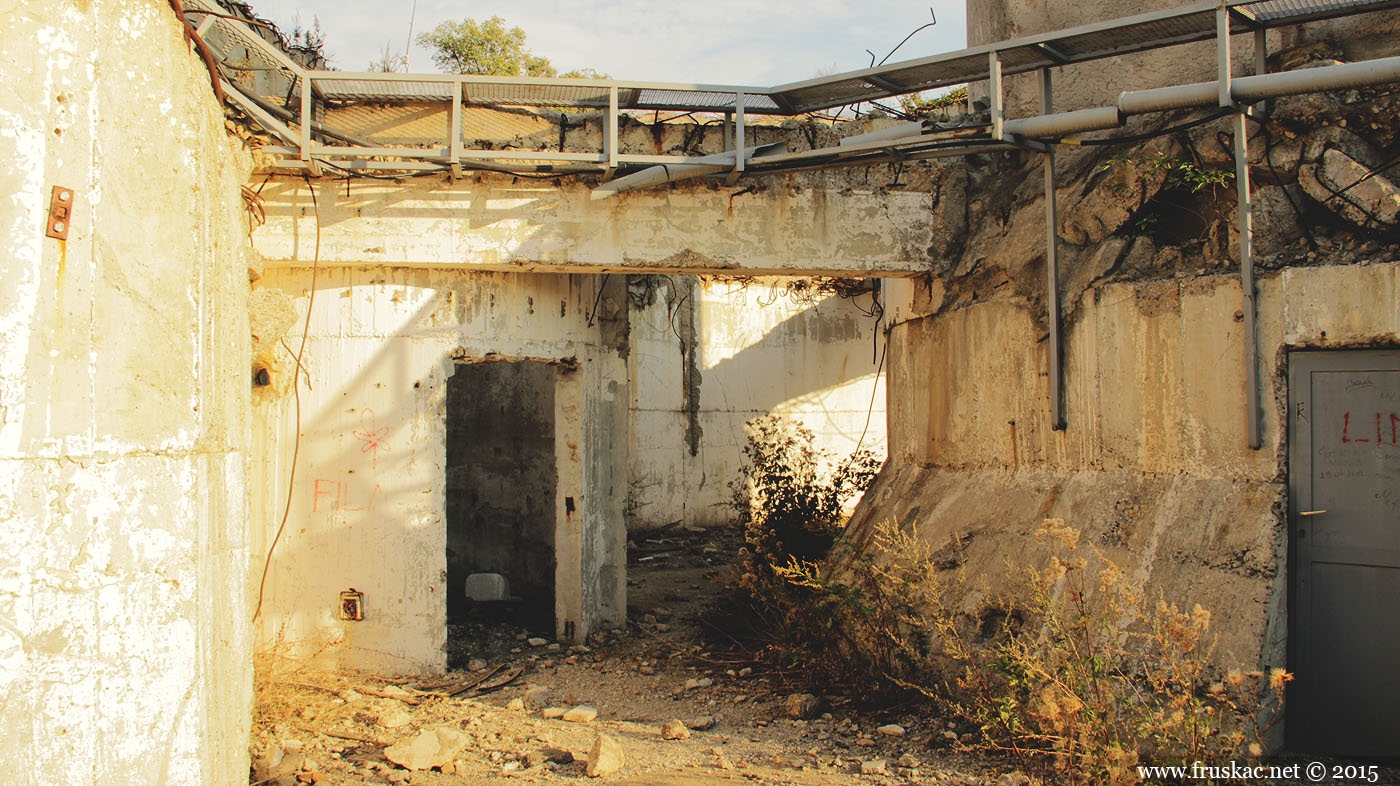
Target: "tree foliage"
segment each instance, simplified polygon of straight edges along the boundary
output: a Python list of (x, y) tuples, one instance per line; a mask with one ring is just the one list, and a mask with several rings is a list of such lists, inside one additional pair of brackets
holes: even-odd
[(557, 71), (547, 58), (533, 54), (526, 46), (526, 33), (519, 27), (507, 27), (505, 20), (498, 16), (493, 16), (484, 22), (468, 19), (460, 21), (446, 21), (418, 37), (418, 43), (431, 50), (434, 63), (444, 72), (477, 75), (552, 77), (557, 75)]

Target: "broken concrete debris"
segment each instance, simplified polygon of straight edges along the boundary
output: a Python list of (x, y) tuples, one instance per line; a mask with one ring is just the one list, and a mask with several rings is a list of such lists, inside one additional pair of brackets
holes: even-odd
[(384, 749), (384, 755), (386, 759), (409, 770), (424, 770), (449, 764), (468, 745), (470, 738), (462, 731), (444, 726), (440, 726), (424, 731), (409, 739)]
[(562, 717), (564, 721), (572, 723), (589, 723), (596, 719), (598, 715), (598, 710), (592, 706), (580, 705), (567, 710)]
[(789, 718), (800, 720), (809, 720), (818, 716), (824, 711), (825, 703), (813, 694), (803, 693), (789, 695), (785, 702), (785, 710)]
[(661, 729), (661, 735), (663, 739), (670, 740), (683, 740), (691, 738), (691, 730), (685, 722), (674, 719), (666, 722)]
[(602, 733), (598, 733), (591, 751), (586, 771), (589, 777), (607, 777), (616, 773), (622, 769), (625, 764), (625, 756), (619, 743), (611, 737)]
[(1400, 216), (1400, 188), (1384, 176), (1336, 148), (1328, 148), (1322, 155), (1319, 163), (1302, 165), (1299, 169), (1299, 183), (1308, 195), (1343, 218), (1361, 228), (1388, 228), (1396, 226)]

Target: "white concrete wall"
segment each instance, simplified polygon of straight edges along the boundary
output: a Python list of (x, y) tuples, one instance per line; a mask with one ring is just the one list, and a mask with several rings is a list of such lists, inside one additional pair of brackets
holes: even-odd
[[(557, 574), (558, 592), (578, 597), (558, 608), (573, 609), (576, 635), (625, 615), (624, 584), (600, 579), (623, 574), (621, 511), (624, 489), (605, 485), (616, 457), (606, 444), (587, 440), (593, 429), (625, 429), (626, 368), (616, 349), (603, 346), (601, 322), (587, 323), (602, 277), (458, 272), (375, 267), (318, 269), (304, 364), (311, 384), (300, 390), (300, 446), (296, 445), (297, 415), (289, 380), (304, 321), (290, 327), (270, 386), (255, 394), (259, 465), (253, 548), (258, 556), (267, 553), (286, 505), (293, 450), (298, 449), (289, 520), (274, 553), (257, 630), (259, 656), (318, 657), (323, 664), (401, 673), (440, 671), (445, 664), (445, 591), (445, 567), (445, 383), (454, 370), (454, 358), (577, 359), (580, 368), (558, 395), (561, 461), (560, 498), (574, 495), (582, 522), (572, 541), (556, 544), (572, 574)], [(293, 298), (301, 321), (310, 303), (311, 270), (272, 267), (260, 284)], [(352, 587), (365, 593), (365, 620), (351, 623), (337, 618), (339, 592)], [(343, 191), (344, 183), (323, 183), (318, 188)]]
[[(862, 294), (850, 299), (802, 288), (807, 279), (723, 280), (675, 276), (653, 278), (655, 293), (648, 304), (643, 287), (634, 284), (630, 363), (633, 389), (629, 528), (648, 529), (680, 521), (689, 526), (712, 526), (734, 521), (730, 483), (737, 478), (744, 459), (746, 421), (772, 413), (789, 417), (815, 432), (815, 446), (841, 460), (859, 447), (885, 457), (885, 398), (882, 373), (876, 376), (885, 336), (875, 326), (871, 294)], [(696, 382), (689, 384), (688, 365), (693, 367)]]
[[(247, 310), (246, 220), (239, 195), (248, 163), (228, 136), (203, 63), (186, 48), (176, 18), (165, 0), (94, 0), (86, 3), (11, 3), (0, 16), (0, 384), (0, 697), (0, 769), (11, 784), (245, 784), (251, 696), (245, 473), (250, 355)], [(76, 204), (67, 242), (44, 237), (51, 189), (55, 184), (74, 189)]]

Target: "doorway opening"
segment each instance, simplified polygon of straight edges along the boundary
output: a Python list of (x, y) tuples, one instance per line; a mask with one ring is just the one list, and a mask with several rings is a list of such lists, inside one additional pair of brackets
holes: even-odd
[[(559, 485), (556, 458), (556, 369), (545, 361), (460, 362), (446, 384), (446, 513), (447, 619), (449, 626), (449, 653), (454, 651), (453, 633), (469, 623), (504, 619), (533, 630), (549, 631), (554, 629), (556, 557), (556, 499)], [(468, 598), (469, 582), (475, 598)]]

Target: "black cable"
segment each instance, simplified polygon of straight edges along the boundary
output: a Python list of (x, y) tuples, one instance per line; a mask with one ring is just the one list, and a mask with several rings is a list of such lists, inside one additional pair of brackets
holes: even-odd
[(1245, 115), (1258, 125), (1264, 138), (1264, 161), (1275, 183), (1278, 183), (1287, 201), (1294, 213), (1302, 232), (1310, 247), (1316, 248), (1317, 243), (1310, 226), (1306, 220), (1300, 206), (1295, 200), (1287, 187), (1282, 184), (1281, 177), (1272, 163), (1271, 154), (1274, 145), (1271, 132), (1267, 122), (1251, 115)]
[(591, 328), (594, 324), (594, 320), (601, 302), (606, 284), (611, 275), (610, 273), (606, 273), (599, 284), (597, 296), (591, 312), (588, 317), (586, 326)]
[[(1366, 216), (1369, 222), (1374, 222), (1377, 226), (1382, 228), (1386, 226), (1385, 222), (1369, 209), (1353, 200), (1344, 197), (1347, 191), (1390, 167), (1400, 160), (1400, 155), (1372, 171), (1368, 169), (1367, 173), (1340, 190), (1334, 188), (1320, 177), (1315, 177), (1316, 182), (1329, 192), (1329, 198), (1323, 202), (1340, 199)], [(1323, 151), (1337, 148), (1329, 144)]]

